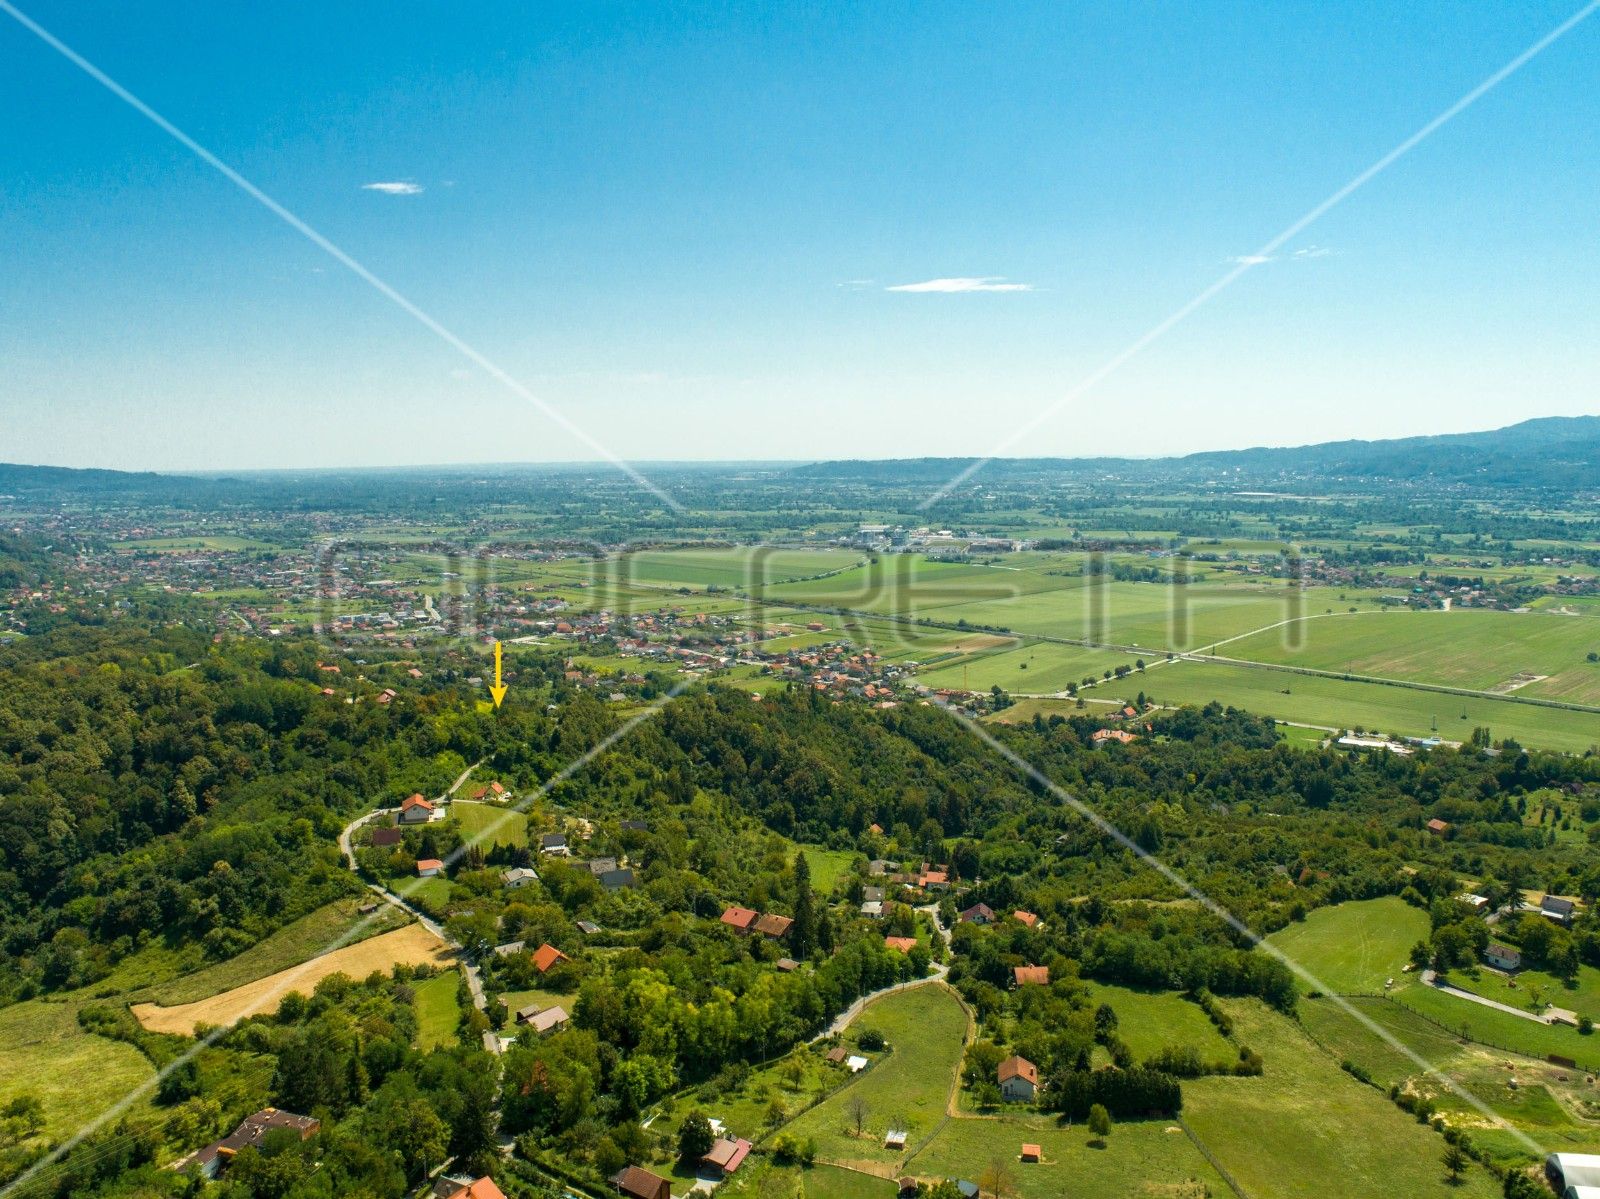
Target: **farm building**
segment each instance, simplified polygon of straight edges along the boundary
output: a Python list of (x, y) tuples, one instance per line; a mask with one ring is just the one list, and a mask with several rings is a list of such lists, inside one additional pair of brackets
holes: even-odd
[(1540, 905), (1540, 914), (1562, 925), (1570, 925), (1573, 919), (1576, 904), (1573, 900), (1545, 894), (1542, 899)]
[(1600, 1155), (1564, 1153), (1550, 1153), (1545, 1160), (1545, 1174), (1554, 1189), (1565, 1199), (1587, 1199), (1581, 1192), (1600, 1187)]
[(997, 1081), (1002, 1095), (1007, 1101), (1030, 1102), (1036, 1097), (1038, 1085), (1038, 1070), (1033, 1063), (1017, 1055), (1002, 1061), (997, 1069)]
[(905, 1130), (897, 1129), (890, 1129), (885, 1133), (884, 1145), (885, 1149), (900, 1151), (905, 1149), (908, 1135)]
[(1038, 1163), (1042, 1157), (1041, 1147), (1037, 1144), (1029, 1143), (1022, 1143), (1020, 1156), (1022, 1161), (1026, 1163)]

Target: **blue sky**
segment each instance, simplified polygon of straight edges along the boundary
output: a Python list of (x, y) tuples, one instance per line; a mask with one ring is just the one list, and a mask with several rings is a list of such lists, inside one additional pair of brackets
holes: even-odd
[[(1600, 412), (1600, 140), (1600, 14), (1587, 20), (1097, 386), (1073, 395), (1086, 377), (1579, 8), (1570, 4), (1252, 5), (819, 5), (206, 4), (36, 0), (19, 7), (618, 455), (634, 460), (987, 454), (1026, 424), (1017, 454), (1147, 454), (1492, 427), (1531, 415)], [(593, 459), (597, 454), (424, 328), (18, 24), (0, 14), (0, 460), (159, 469)]]

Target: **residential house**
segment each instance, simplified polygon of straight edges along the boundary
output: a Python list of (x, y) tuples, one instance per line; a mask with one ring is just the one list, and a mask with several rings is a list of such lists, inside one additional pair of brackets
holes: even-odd
[(598, 880), (606, 891), (614, 891), (627, 888), (631, 888), (636, 884), (633, 869), (626, 867), (621, 867), (607, 871), (598, 876)]
[(1049, 968), (1045, 966), (1015, 966), (1013, 970), (1013, 980), (1014, 986), (1019, 987), (1033, 985), (1048, 985), (1050, 980), (1049, 975)]
[(753, 910), (731, 905), (722, 914), (720, 918), (721, 923), (731, 928), (740, 935), (745, 935), (750, 931), (759, 917), (758, 913)]
[(519, 889), (531, 883), (538, 881), (539, 875), (532, 868), (518, 866), (503, 871), (501, 876), (504, 886), (510, 889)]
[(883, 912), (883, 902), (878, 900), (869, 900), (861, 904), (859, 911), (862, 916), (874, 919), (882, 918)]
[(1428, 820), (1425, 826), (1428, 832), (1438, 836), (1443, 836), (1448, 833), (1451, 827), (1450, 823), (1438, 818), (1433, 818)]
[(386, 848), (395, 846), (403, 843), (403, 832), (398, 828), (377, 828), (372, 831), (371, 838), (371, 845), (375, 848)]
[(775, 964), (776, 968), (781, 972), (789, 973), (799, 969), (799, 963), (793, 959), (785, 957), (779, 959)]
[(996, 914), (988, 905), (981, 902), (959, 913), (958, 920), (962, 923), (970, 923), (981, 926), (986, 926), (995, 922)]
[(619, 863), (615, 857), (598, 857), (590, 860), (585, 864), (592, 877), (597, 879), (607, 873), (618, 869)]
[(1031, 912), (1023, 910), (1017, 910), (1013, 912), (1013, 918), (1027, 927), (1032, 928), (1037, 928), (1039, 921), (1037, 915)]
[(569, 1015), (561, 1006), (553, 1006), (541, 1011), (536, 1004), (518, 1010), (516, 1017), (516, 1022), (529, 1028), (536, 1034), (543, 1035), (569, 1023)]
[(886, 947), (904, 953), (910, 953), (916, 946), (917, 942), (914, 937), (886, 936), (884, 942)]
[(1520, 950), (1515, 947), (1496, 942), (1491, 942), (1485, 952), (1485, 959), (1489, 965), (1505, 971), (1515, 971), (1521, 969), (1522, 961)]
[(1542, 899), (1540, 906), (1540, 914), (1562, 925), (1571, 925), (1575, 912), (1575, 904), (1573, 900), (1545, 894)]
[(628, 1165), (609, 1180), (617, 1192), (629, 1199), (672, 1199), (668, 1180), (640, 1167)]
[(491, 1178), (485, 1176), (476, 1179), (440, 1178), (433, 1188), (434, 1199), (506, 1199), (504, 1194)]
[(723, 1137), (714, 1142), (713, 1146), (701, 1159), (702, 1164), (719, 1172), (725, 1178), (735, 1172), (747, 1157), (752, 1147), (752, 1143), (744, 1139), (729, 1137)]
[(1001, 1062), (997, 1070), (997, 1078), (1000, 1091), (1005, 1100), (1017, 1102), (1030, 1102), (1034, 1100), (1038, 1087), (1038, 1070), (1033, 1063), (1017, 1055), (1013, 1055)]
[(539, 842), (539, 852), (544, 855), (562, 857), (570, 857), (570, 851), (565, 833), (548, 833), (540, 835)]
[(1112, 742), (1127, 744), (1136, 739), (1136, 735), (1125, 730), (1101, 728), (1091, 735), (1091, 743), (1093, 747), (1098, 748)]
[(412, 824), (425, 823), (433, 819), (435, 808), (434, 804), (419, 794), (413, 794), (402, 802), (398, 816), (399, 823)]
[(767, 914), (759, 917), (754, 926), (755, 930), (765, 936), (774, 939), (779, 939), (786, 935), (793, 922), (793, 918), (772, 914)]
[(419, 859), (416, 863), (416, 872), (418, 877), (428, 878), (438, 875), (444, 868), (444, 864), (440, 859)]
[(196, 1165), (205, 1177), (214, 1178), (241, 1149), (248, 1147), (260, 1148), (268, 1133), (281, 1129), (287, 1129), (297, 1134), (302, 1142), (319, 1132), (320, 1123), (317, 1119), (267, 1107), (245, 1118), (229, 1136), (200, 1150), (190, 1158), (178, 1163), (176, 1168), (183, 1168), (191, 1164)]
[(885, 888), (877, 886), (863, 886), (861, 897), (863, 902), (877, 902), (881, 904), (886, 898)]
[(840, 1065), (844, 1063), (849, 1055), (847, 1049), (842, 1046), (837, 1046), (828, 1052), (825, 1059), (829, 1064)]
[(572, 961), (569, 957), (548, 943), (543, 943), (532, 955), (533, 964), (541, 974), (546, 973), (559, 963)]

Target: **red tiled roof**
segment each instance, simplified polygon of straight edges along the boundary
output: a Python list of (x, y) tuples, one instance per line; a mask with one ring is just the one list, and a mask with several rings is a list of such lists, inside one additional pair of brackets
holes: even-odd
[(780, 915), (768, 914), (760, 917), (755, 923), (755, 930), (770, 937), (781, 937), (786, 934), (793, 922), (792, 918)]
[(748, 931), (760, 916), (754, 910), (733, 906), (726, 909), (721, 916), (721, 923), (742, 931)]
[(1014, 1078), (1019, 1078), (1037, 1086), (1038, 1077), (1037, 1066), (1016, 1054), (1000, 1063), (997, 1071), (998, 1081), (1002, 1084)]
[(1049, 968), (1045, 966), (1018, 966), (1013, 968), (1016, 986), (1035, 985), (1049, 985)]
[(559, 962), (572, 960), (549, 943), (543, 943), (532, 955), (533, 962), (536, 968), (542, 973), (546, 972)]
[(897, 950), (903, 953), (909, 953), (917, 944), (915, 937), (908, 937), (886, 936), (883, 941), (886, 947)]

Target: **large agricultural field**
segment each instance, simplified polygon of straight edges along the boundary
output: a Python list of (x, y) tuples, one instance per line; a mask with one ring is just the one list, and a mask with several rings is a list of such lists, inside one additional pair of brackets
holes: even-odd
[[(1600, 664), (1587, 659), (1600, 645), (1600, 619), (1590, 615), (1482, 610), (1411, 611), (1387, 605), (1383, 592), (1300, 584), (1239, 570), (1240, 562), (1193, 564), (1190, 584), (1172, 584), (1170, 559), (1114, 554), (1104, 560), (1157, 573), (1156, 581), (1129, 582), (1090, 572), (1089, 554), (1021, 551), (990, 562), (945, 561), (915, 553), (866, 555), (848, 551), (744, 548), (656, 550), (601, 560), (525, 564), (523, 586), (552, 589), (580, 610), (644, 611), (669, 605), (721, 615), (760, 633), (770, 653), (844, 639), (916, 668), (918, 681), (933, 688), (1050, 698), (1143, 660), (1148, 670), (1083, 689), (1084, 698), (1130, 701), (1140, 689), (1164, 704), (1222, 702), (1283, 720), (1334, 730), (1360, 727), (1406, 736), (1465, 740), (1478, 725), (1527, 745), (1580, 753), (1600, 741)], [(1274, 543), (1238, 539), (1217, 547), (1229, 554), (1272, 553)], [(739, 676), (761, 692), (775, 684), (746, 667)], [(582, 663), (621, 671), (627, 664), (578, 655)]]

